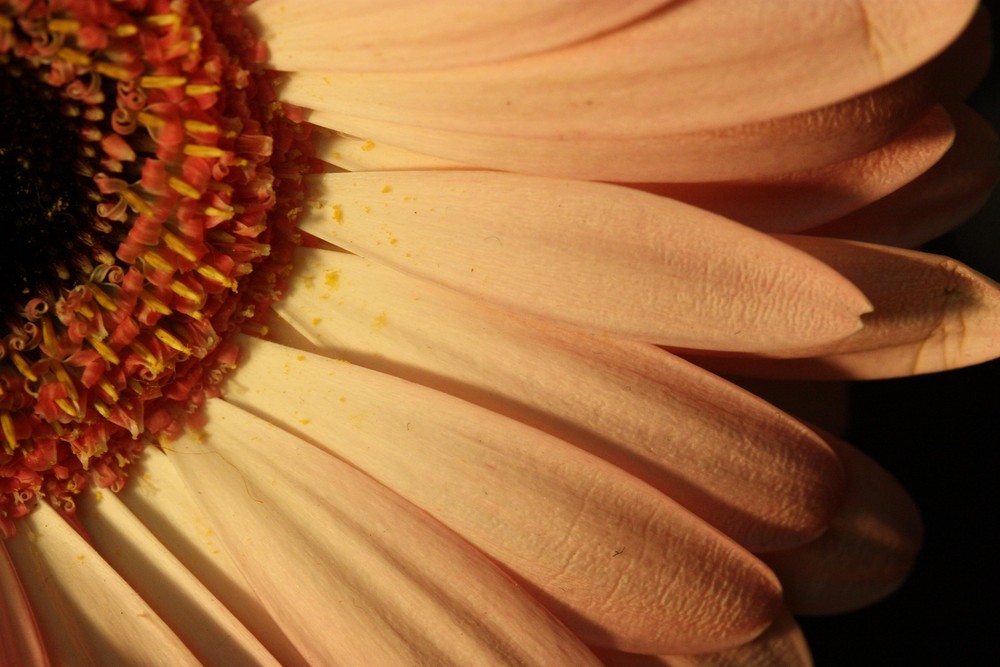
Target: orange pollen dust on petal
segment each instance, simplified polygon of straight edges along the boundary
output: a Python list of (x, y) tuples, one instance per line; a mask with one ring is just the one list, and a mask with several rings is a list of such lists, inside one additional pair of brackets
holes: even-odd
[(73, 267), (58, 267), (59, 276), (74, 279), (67, 287), (31, 294), (0, 322), (0, 533), (11, 535), (16, 517), (25, 515), (41, 496), (65, 513), (74, 512), (74, 496), (91, 483), (118, 490), (142, 449), (177, 434), (235, 363), (237, 351), (229, 340), (239, 331), (260, 332), (268, 303), (279, 295), (295, 238), (293, 220), (302, 202), (302, 174), (309, 167), (308, 132), (298, 110), (277, 103), (272, 75), (261, 70), (265, 50), (241, 19), (247, 0), (223, 0), (203, 5), (194, 0), (0, 0), (0, 64), (13, 63), (55, 89), (79, 120), (80, 159), (75, 171), (85, 182), (94, 210), (79, 238), (89, 252), (75, 257)]

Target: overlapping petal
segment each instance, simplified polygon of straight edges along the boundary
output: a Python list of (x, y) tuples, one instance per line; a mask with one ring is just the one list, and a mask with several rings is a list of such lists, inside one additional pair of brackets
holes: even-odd
[(870, 308), (866, 300), (849, 282), (823, 264), (749, 228), (673, 200), (617, 186), (485, 172), (443, 171), (331, 174), (312, 180), (311, 203), (298, 222), (303, 230), (362, 255), (509, 308), (572, 324), (594, 332), (681, 346), (744, 351), (786, 351), (841, 339), (860, 329), (859, 316)]
[(287, 294), (274, 309), (312, 344), (286, 336), (283, 340), (445, 391), (560, 437), (599, 456), (653, 485), (753, 551), (781, 549), (817, 536), (840, 501), (840, 469), (829, 449), (812, 433), (763, 402), (709, 374), (651, 346), (582, 334), (485, 306), (469, 298), (345, 253), (305, 249), (298, 251)]

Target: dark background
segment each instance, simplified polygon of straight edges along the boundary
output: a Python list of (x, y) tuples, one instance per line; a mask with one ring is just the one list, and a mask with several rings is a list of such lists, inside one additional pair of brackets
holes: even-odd
[[(853, 393), (853, 421), (848, 438), (892, 472), (913, 495), (923, 514), (926, 529), (925, 546), (906, 585), (885, 601), (858, 612), (832, 617), (799, 619), (811, 646), (817, 667), (923, 665), (990, 667), (1000, 662), (1000, 490), (1000, 360), (983, 365), (931, 376), (858, 384)], [(996, 192), (988, 205), (972, 222), (929, 245), (924, 249), (956, 258), (1000, 282), (1000, 196)], [(995, 59), (990, 77), (970, 103), (990, 118), (994, 128), (1000, 129), (1000, 67)], [(991, 0), (985, 3), (993, 14), (994, 44), (999, 33), (1000, 0)]]

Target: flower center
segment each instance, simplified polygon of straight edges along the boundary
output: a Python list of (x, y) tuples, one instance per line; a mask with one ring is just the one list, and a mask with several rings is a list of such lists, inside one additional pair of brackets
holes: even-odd
[(76, 257), (86, 254), (87, 232), (93, 204), (88, 201), (85, 185), (74, 170), (81, 126), (78, 107), (65, 104), (56, 90), (38, 79), (35, 71), (8, 60), (0, 59), (0, 217), (4, 241), (0, 248), (0, 321), (13, 317), (24, 305), (24, 296), (38, 293), (55, 294), (62, 288), (69, 287), (70, 269)]
[(294, 237), (292, 221), (302, 199), (301, 177), (308, 157), (307, 127), (289, 117), (296, 114), (276, 102), (271, 75), (260, 68), (263, 49), (240, 18), (248, 0), (219, 0), (204, 4), (182, 0), (0, 0), (0, 165), (2, 169), (0, 303), (0, 532), (11, 534), (15, 517), (23, 516), (41, 495), (63, 512), (73, 512), (76, 495), (91, 482), (117, 490), (144, 447), (177, 433), (235, 363), (236, 350), (228, 342), (237, 332), (259, 332), (270, 301), (277, 297)]

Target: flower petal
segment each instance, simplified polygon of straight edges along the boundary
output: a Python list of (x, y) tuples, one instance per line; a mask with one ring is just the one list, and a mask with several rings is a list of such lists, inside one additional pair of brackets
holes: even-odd
[(312, 180), (313, 201), (299, 220), (300, 228), (329, 242), (510, 309), (559, 320), (594, 332), (682, 346), (748, 351), (779, 351), (809, 347), (846, 337), (859, 329), (859, 315), (868, 310), (868, 303), (852, 285), (828, 267), (764, 235), (704, 211), (671, 200), (617, 186), (492, 173), (445, 171), (331, 174)]
[(828, 532), (814, 542), (787, 552), (776, 552), (762, 556), (782, 579), (787, 603), (795, 614), (829, 614), (846, 612), (872, 604), (894, 591), (909, 573), (922, 541), (923, 530), (918, 510), (905, 491), (895, 479), (863, 453), (828, 434), (828, 441), (840, 455), (848, 475), (849, 491), (844, 506), (831, 523)]
[(785, 613), (779, 617), (764, 633), (749, 643), (717, 653), (685, 656), (658, 656), (629, 654), (604, 650), (597, 653), (607, 667), (812, 667), (813, 663), (805, 637), (790, 613)]
[(904, 133), (888, 144), (856, 158), (815, 169), (787, 174), (769, 179), (704, 183), (653, 183), (634, 186), (645, 191), (679, 200), (767, 232), (796, 232), (825, 223), (852, 212), (897, 190), (931, 168), (951, 146), (955, 136), (955, 129), (947, 113), (941, 107), (935, 107)]
[(207, 428), (201, 436), (186, 435), (171, 444), (170, 458), (194, 491), (215, 529), (268, 609), (311, 664), (385, 665), (396, 664), (479, 665), (509, 663), (546, 665), (563, 664), (597, 665), (596, 660), (578, 641), (479, 553), (396, 496), (347, 465), (274, 426), (216, 398), (206, 403)]
[(297, 0), (293, 4), (280, 0), (260, 0), (249, 7), (249, 14), (260, 26), (259, 36), (268, 46), (269, 64), (279, 70), (391, 71), (442, 68), (503, 60), (575, 43), (615, 29), (650, 12), (672, 0), (621, 0), (611, 3), (582, 0), (477, 0), (473, 10), (469, 5), (448, 0), (425, 0), (419, 3), (403, 0), (351, 2), (324, 0)]
[(771, 576), (752, 556), (657, 491), (615, 467), (541, 431), (425, 387), (348, 364), (259, 340), (241, 341), (245, 355), (238, 372), (226, 383), (227, 399), (347, 460), (434, 516), (512, 572), (575, 632), (591, 643), (644, 652), (711, 650), (747, 641), (770, 623), (781, 596)]
[(4, 541), (0, 539), (0, 664), (12, 667), (49, 667), (50, 663), (30, 602), (26, 596), (16, 569), (4, 545)]
[(760, 400), (652, 346), (581, 334), (484, 306), (467, 297), (345, 253), (302, 249), (296, 254), (288, 291), (274, 309), (323, 353), (442, 390), (541, 429), (598, 455), (653, 485), (753, 551), (787, 548), (817, 536), (841, 501), (839, 463), (817, 436)]
[(81, 503), (77, 515), (85, 527), (91, 543), (117, 573), (131, 585), (204, 664), (275, 665), (280, 664), (206, 587), (172, 555), (168, 549), (133, 515), (116, 495), (105, 492), (96, 492), (89, 503)]
[(503, 136), (589, 137), (598, 129), (605, 136), (618, 138), (694, 132), (751, 123), (802, 112), (867, 92), (916, 68), (945, 48), (968, 24), (978, 3), (973, 0), (870, 0), (860, 5), (834, 0), (747, 2), (740, 0), (697, 0), (672, 4), (649, 17), (590, 40), (553, 51), (497, 63), (420, 72), (297, 72), (289, 75), (280, 93), (285, 101), (301, 106), (415, 126)]
[(685, 350), (684, 356), (697, 364), (714, 372), (780, 378), (831, 379), (875, 379), (929, 373), (976, 364), (1000, 356), (1000, 287), (990, 279), (949, 258), (914, 251), (842, 240), (800, 236), (784, 236), (783, 240), (825, 261), (863, 289), (875, 306), (874, 311), (864, 317), (865, 327), (857, 334), (828, 346), (812, 350), (807, 358), (781, 359), (750, 355), (720, 356)]
[(132, 514), (142, 522), (144, 530), (149, 530), (190, 572), (194, 574), (284, 667), (306, 667), (306, 662), (263, 607), (231, 556), (196, 503), (184, 479), (180, 477), (164, 452), (156, 448), (146, 448), (139, 464), (130, 477), (129, 483), (118, 496)]
[(956, 142), (942, 159), (925, 174), (896, 192), (856, 212), (818, 228), (810, 230), (810, 235), (834, 237), (906, 247), (916, 247), (954, 228), (975, 214), (988, 199), (1000, 176), (1000, 165), (997, 160), (1000, 149), (1000, 138), (984, 119), (966, 107), (959, 107), (950, 111), (958, 129)]
[[(146, 603), (78, 533), (47, 504), (41, 503), (32, 513), (20, 521), (17, 534), (5, 543), (19, 573), (54, 664), (138, 664), (169, 667), (202, 665), (180, 640)], [(156, 646), (156, 652), (149, 652), (149, 646)]]

